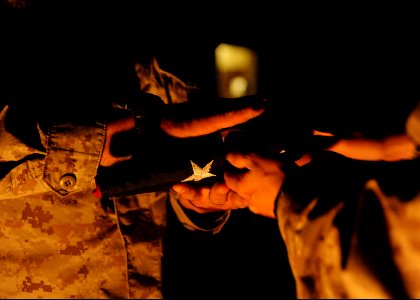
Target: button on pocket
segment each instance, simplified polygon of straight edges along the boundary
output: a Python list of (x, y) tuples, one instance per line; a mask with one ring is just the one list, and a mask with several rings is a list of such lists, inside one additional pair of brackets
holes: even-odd
[(64, 174), (61, 178), (59, 183), (61, 188), (62, 188), (68, 191), (71, 190), (73, 190), (77, 180), (75, 175), (73, 174)]

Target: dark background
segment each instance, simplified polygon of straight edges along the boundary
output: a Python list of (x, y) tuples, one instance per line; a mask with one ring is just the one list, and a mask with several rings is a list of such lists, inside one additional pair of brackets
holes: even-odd
[(233, 212), (230, 219), (221, 232), (215, 235), (187, 231), (176, 221), (171, 213), (168, 219), (167, 251), (165, 257), (164, 287), (169, 299), (291, 299), (295, 298), (295, 288), (282, 239), (275, 220), (255, 215), (246, 209)]
[[(341, 13), (327, 19), (315, 14), (310, 18), (299, 10), (288, 16), (286, 12), (273, 19), (268, 8), (259, 16), (255, 7), (234, 21), (224, 23), (220, 15), (214, 14), (212, 19), (199, 22), (203, 11), (169, 17), (152, 10), (142, 3), (135, 7), (113, 6), (89, 7), (85, 4), (70, 6), (43, 0), (36, 5), (30, 4), (27, 10), (10, 11), (3, 0), (0, 5), (1, 73), (1, 99), (9, 99), (12, 94), (39, 110), (52, 103), (68, 114), (74, 111), (94, 111), (102, 102), (118, 95), (125, 87), (126, 59), (141, 50), (144, 57), (153, 54), (157, 56), (163, 69), (175, 74), (186, 82), (198, 85), (209, 95), (216, 96), (214, 56), (214, 49), (221, 42), (249, 47), (257, 51), (259, 62), (258, 91), (274, 99), (279, 119), (290, 129), (294, 124), (310, 125), (344, 134), (357, 130), (376, 136), (403, 129), (404, 115), (420, 97), (417, 34), (410, 25), (370, 21), (373, 15), (345, 17)], [(257, 216), (245, 209), (235, 211), (223, 231), (216, 235), (186, 231), (174, 218), (173, 213), (169, 211), (166, 251), (164, 259), (165, 292), (169, 299), (286, 298), (294, 298), (294, 287), (284, 247), (276, 221)], [(65, 98), (59, 92), (63, 90), (71, 91), (71, 97)], [(261, 18), (269, 18), (270, 22), (261, 22)]]
[[(171, 210), (169, 209), (166, 244), (166, 253), (164, 257), (164, 282), (165, 292), (169, 299), (267, 299), (274, 298), (291, 299), (295, 298), (295, 287), (283, 242), (278, 228), (277, 221), (253, 214), (247, 209), (233, 211), (225, 227), (217, 234), (189, 231), (181, 226)], [(239, 30), (228, 27), (221, 29), (203, 29), (200, 36), (177, 38), (177, 43), (169, 43), (164, 47), (159, 46), (155, 49), (162, 68), (176, 74), (187, 82), (198, 86), (205, 92), (206, 98), (210, 95), (216, 96), (216, 78), (214, 60), (214, 49), (221, 43), (244, 46), (256, 51), (259, 59), (259, 92), (269, 94), (270, 86), (264, 79), (272, 66), (268, 55), (274, 49), (267, 46), (272, 42), (255, 28), (250, 26)]]
[[(0, 92), (2, 101), (16, 101), (27, 108), (28, 117), (35, 113), (54, 113), (60, 116), (71, 116), (90, 115), (116, 97), (124, 97), (128, 77), (133, 76), (126, 70), (132, 58), (145, 59), (150, 55), (156, 55), (163, 69), (175, 74), (185, 82), (199, 86), (208, 97), (216, 96), (214, 56), (215, 47), (221, 42), (247, 46), (259, 51), (266, 51), (265, 40), (256, 29), (251, 27), (239, 29), (229, 27), (211, 28), (195, 24), (172, 26), (168, 20), (146, 18), (144, 9), (137, 15), (132, 11), (107, 9), (103, 13), (100, 8), (89, 12), (89, 7), (72, 6), (42, 1), (37, 5), (33, 4), (22, 10), (11, 10), (1, 2), (0, 11), (0, 38), (2, 42)], [(167, 299), (243, 298), (294, 297), (294, 285), (276, 221), (255, 215), (245, 209), (234, 212), (223, 230), (217, 235), (188, 231), (178, 223), (172, 211), (168, 211), (168, 230), (165, 242), (164, 269), (164, 288)], [(132, 22), (126, 22), (117, 17), (120, 13), (131, 18)], [(261, 68), (266, 65), (262, 61)]]

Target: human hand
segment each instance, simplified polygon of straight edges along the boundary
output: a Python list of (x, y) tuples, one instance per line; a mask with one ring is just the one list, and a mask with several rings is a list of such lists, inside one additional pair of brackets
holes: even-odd
[(117, 157), (112, 154), (111, 147), (111, 141), (114, 136), (119, 133), (128, 131), (134, 129), (135, 125), (134, 118), (130, 117), (123, 118), (112, 122), (107, 125), (105, 143), (103, 151), (100, 162), (100, 165), (106, 167), (112, 166), (113, 164), (130, 159), (133, 156), (131, 155), (121, 157)]
[(245, 208), (247, 204), (244, 199), (238, 198), (231, 198), (229, 195), (231, 191), (224, 182), (219, 182), (211, 186), (198, 186), (186, 183), (180, 183), (173, 186), (173, 190), (177, 192), (181, 205), (186, 208), (201, 214), (206, 213), (236, 209)]
[(217, 183), (211, 187), (198, 187), (184, 183), (174, 185), (173, 188), (178, 194), (180, 202), (185, 208), (201, 213), (248, 207), (254, 213), (268, 217), (275, 218), (274, 210), (276, 197), (284, 181), (285, 175), (282, 169), (282, 163), (276, 160), (264, 158), (255, 154), (249, 154), (229, 153), (226, 160), (242, 172), (238, 173), (225, 172), (224, 177), (225, 183)]
[(164, 114), (160, 124), (160, 128), (169, 135), (174, 137), (181, 138), (194, 137), (208, 134), (232, 127), (236, 125), (244, 123), (260, 115), (264, 112), (267, 101), (268, 100), (250, 96), (248, 97), (229, 99), (219, 99), (215, 100), (212, 107), (198, 107), (187, 102), (170, 106), (169, 113)]
[[(255, 97), (246, 97), (242, 98), (215, 100), (213, 107), (197, 106), (186, 102), (167, 106), (166, 112), (163, 116), (160, 123), (160, 128), (168, 135), (178, 138), (196, 137), (208, 134), (246, 122), (260, 115), (265, 109), (264, 104), (267, 100)], [(134, 118), (130, 116), (125, 118), (114, 121), (107, 125), (106, 139), (100, 163), (101, 166), (109, 167), (116, 163), (130, 159), (131, 155), (121, 157), (117, 157), (112, 154), (111, 147), (111, 140), (116, 134), (134, 129), (135, 125)]]
[(224, 177), (227, 187), (231, 190), (229, 194), (231, 201), (242, 201), (247, 203), (249, 210), (256, 214), (272, 218), (275, 218), (274, 207), (275, 209), (275, 201), (285, 178), (285, 174), (282, 168), (282, 162), (275, 160), (266, 158), (252, 153), (248, 154), (233, 153), (229, 153), (226, 158), (228, 162), (238, 169), (244, 170), (244, 172), (237, 173), (225, 172)]

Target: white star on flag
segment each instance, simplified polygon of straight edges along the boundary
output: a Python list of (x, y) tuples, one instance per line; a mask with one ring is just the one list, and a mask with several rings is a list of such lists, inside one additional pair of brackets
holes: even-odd
[(215, 160), (213, 160), (207, 164), (204, 168), (201, 168), (196, 164), (192, 161), (190, 160), (192, 167), (193, 171), (193, 175), (190, 176), (182, 181), (182, 182), (191, 181), (199, 181), (205, 178), (211, 177), (217, 175), (210, 173), (211, 166), (214, 161)]

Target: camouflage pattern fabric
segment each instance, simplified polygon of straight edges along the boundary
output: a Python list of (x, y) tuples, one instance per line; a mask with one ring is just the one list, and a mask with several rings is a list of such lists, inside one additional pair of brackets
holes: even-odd
[[(38, 126), (39, 139), (45, 151), (26, 143), (5, 125), (5, 120), (19, 122), (19, 118), (10, 118), (9, 106), (4, 106), (0, 114), (0, 263), (0, 298), (162, 298), (162, 240), (166, 222), (166, 206), (170, 197), (168, 192), (150, 193), (102, 200), (92, 194), (96, 186), (94, 178), (98, 167), (104, 142), (106, 125), (99, 123), (85, 125), (59, 124), (44, 131)], [(182, 81), (161, 69), (156, 61), (152, 60), (149, 66), (137, 65), (139, 81), (144, 90), (158, 95), (168, 104), (187, 100), (188, 88)], [(182, 209), (175, 199), (174, 204), (183, 224), (189, 224), (187, 229), (202, 230), (181, 213)], [(228, 212), (223, 219), (215, 223), (214, 232), (218, 232), (228, 218)]]
[[(321, 159), (319, 168), (306, 169), (307, 178), (297, 178), (301, 191), (308, 182), (322, 190), (316, 196), (293, 193), (293, 188), (280, 193), (277, 205), (277, 214), (280, 231), (285, 241), (293, 274), (296, 280), (297, 298), (370, 299), (397, 298), (420, 298), (420, 285), (418, 279), (420, 275), (420, 237), (418, 233), (420, 226), (420, 158), (396, 162), (367, 162), (349, 163), (348, 159), (335, 154)], [(407, 119), (407, 132), (416, 142), (420, 141), (420, 105)], [(320, 168), (327, 172), (321, 172)]]

